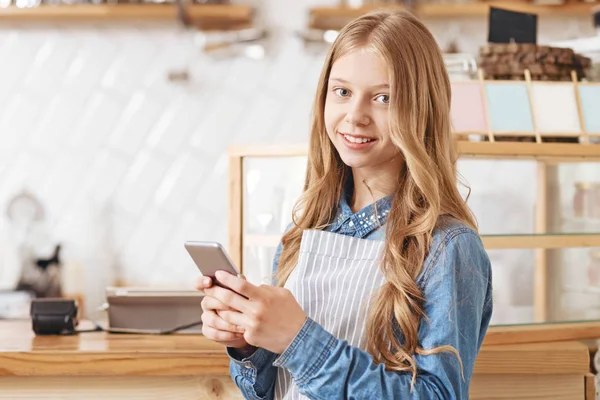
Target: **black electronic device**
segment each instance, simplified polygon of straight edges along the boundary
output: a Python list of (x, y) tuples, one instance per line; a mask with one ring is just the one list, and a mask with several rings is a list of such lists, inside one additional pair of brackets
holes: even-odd
[(76, 301), (72, 299), (56, 298), (40, 298), (31, 300), (30, 313), (33, 331), (38, 335), (45, 335), (74, 334), (78, 323), (77, 315), (78, 313), (78, 306)]

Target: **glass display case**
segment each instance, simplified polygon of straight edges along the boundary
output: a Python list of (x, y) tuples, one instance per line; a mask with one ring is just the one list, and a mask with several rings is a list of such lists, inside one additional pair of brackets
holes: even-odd
[[(600, 153), (600, 146), (588, 144), (481, 142), (460, 141), (458, 171), (467, 187), (461, 186), (461, 190), (477, 219), (481, 236), (492, 262), (495, 306), (493, 324), (513, 324), (600, 319), (600, 188)], [(292, 210), (303, 189), (307, 146), (267, 146), (251, 148), (235, 148), (230, 150), (231, 186), (230, 253), (248, 279), (255, 284), (270, 283), (274, 255), (283, 233), (291, 220)]]

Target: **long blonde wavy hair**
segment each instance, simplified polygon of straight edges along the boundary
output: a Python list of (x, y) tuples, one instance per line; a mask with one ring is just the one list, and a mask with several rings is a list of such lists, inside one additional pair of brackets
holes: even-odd
[[(388, 217), (384, 250), (380, 267), (387, 281), (376, 294), (373, 307), (369, 312), (367, 332), (367, 351), (372, 354), (376, 363), (384, 363), (388, 370), (412, 372), (414, 385), (417, 369), (415, 354), (427, 355), (450, 350), (460, 359), (457, 350), (450, 346), (442, 346), (432, 349), (424, 349), (419, 346), (418, 330), (421, 319), (426, 317), (423, 310), (424, 297), (416, 281), (428, 254), (433, 232), (442, 216), (453, 217), (476, 230), (476, 225), (473, 215), (458, 191), (455, 165), (457, 157), (451, 134), (450, 109), (451, 89), (441, 52), (433, 36), (417, 18), (406, 12), (375, 11), (358, 18), (343, 28), (329, 51), (319, 80), (313, 112), (306, 177), (303, 193), (295, 208), (292, 226), (282, 238), (283, 248), (276, 277), (279, 286), (283, 286), (297, 263), (302, 234), (304, 229), (321, 229), (331, 224), (335, 216), (344, 183), (352, 174), (351, 169), (345, 165), (327, 135), (324, 120), (324, 110), (330, 72), (333, 64), (341, 57), (359, 48), (369, 48), (384, 59), (389, 68), (390, 88), (390, 107), (389, 134), (393, 143), (401, 152), (404, 162), (398, 173), (398, 187), (392, 195), (392, 202)], [(399, 327), (405, 339), (403, 344), (395, 333)]]

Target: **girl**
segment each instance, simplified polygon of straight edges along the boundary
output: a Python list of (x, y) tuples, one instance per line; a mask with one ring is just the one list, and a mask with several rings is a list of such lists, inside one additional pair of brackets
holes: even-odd
[(275, 286), (257, 286), (227, 273), (218, 273), (216, 278), (225, 288), (213, 285), (210, 278), (200, 278), (197, 287), (207, 293), (203, 301), (203, 334), (208, 338), (228, 346), (231, 375), (247, 399), (405, 399), (466, 399), (474, 363), (492, 314), (491, 266), (475, 228), (474, 218), (457, 190), (454, 154), (450, 130), (450, 86), (440, 50), (430, 32), (411, 14), (404, 12), (375, 12), (354, 20), (343, 29), (330, 50), (320, 78), (314, 107), (305, 188), (291, 225), (283, 236), (274, 261)]

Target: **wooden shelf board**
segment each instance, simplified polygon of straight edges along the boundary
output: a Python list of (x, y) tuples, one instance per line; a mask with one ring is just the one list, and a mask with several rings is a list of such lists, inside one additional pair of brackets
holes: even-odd
[[(595, 247), (600, 246), (600, 234), (596, 235), (590, 234), (546, 234), (544, 235), (481, 235), (484, 245), (486, 249), (555, 249), (562, 248)], [(271, 234), (246, 234), (244, 237), (244, 246), (276, 247), (281, 239), (281, 235)]]
[[(534, 159), (564, 161), (600, 161), (600, 145), (549, 143), (497, 142), (478, 142), (458, 141), (458, 149), (461, 157), (476, 158), (509, 159)], [(303, 144), (295, 145), (239, 146), (229, 148), (229, 155), (235, 157), (275, 157), (308, 156), (308, 145)]]
[[(421, 4), (416, 6), (413, 12), (421, 18), (478, 17), (488, 16), (490, 7), (497, 7), (515, 11), (531, 13), (542, 15), (567, 16), (585, 16), (589, 15), (594, 4), (582, 2), (553, 5), (541, 5), (520, 1), (499, 1), (483, 2), (474, 1), (470, 3), (455, 3)], [(321, 6), (311, 8), (309, 12), (310, 20), (310, 28), (317, 29), (339, 29), (349, 21), (371, 11), (378, 9), (407, 9), (400, 5), (387, 5), (383, 4), (359, 7), (337, 6)]]
[[(547, 342), (510, 343), (493, 345), (488, 342), (488, 335), (493, 335), (496, 327), (491, 326), (488, 331), (483, 344), (476, 360), (473, 373), (477, 375), (516, 374), (534, 375), (547, 374), (585, 374), (589, 369), (589, 350), (585, 345), (575, 340)], [(521, 331), (526, 338), (529, 326), (520, 326)], [(521, 360), (518, 366), (513, 363), (515, 359)]]
[(554, 235), (550, 234), (542, 234), (538, 235), (483, 235), (481, 236), (485, 249), (552, 249), (569, 248), (592, 247), (596, 247), (600, 246), (600, 234), (558, 234)]
[[(0, 8), (0, 20), (7, 21), (58, 21), (63, 20), (68, 21), (111, 20), (175, 20), (177, 16), (177, 7), (172, 4), (102, 4), (98, 5), (88, 4), (76, 4), (72, 5), (43, 5), (33, 8), (18, 8), (13, 6), (6, 8)], [(241, 24), (248, 23), (252, 20), (253, 8), (247, 5), (207, 4), (189, 5), (188, 10), (193, 21), (222, 24)]]
[(574, 143), (546, 143), (500, 142), (478, 142), (458, 141), (458, 147), (461, 157), (475, 157), (490, 158), (513, 159), (517, 158), (536, 159), (563, 161), (600, 161), (600, 145), (589, 145)]
[(483, 346), (495, 345), (533, 343), (552, 342), (556, 342), (572, 340), (596, 339), (600, 338), (600, 321), (583, 321), (579, 322), (541, 323), (540, 324), (514, 325), (493, 325), (489, 327), (484, 340)]

